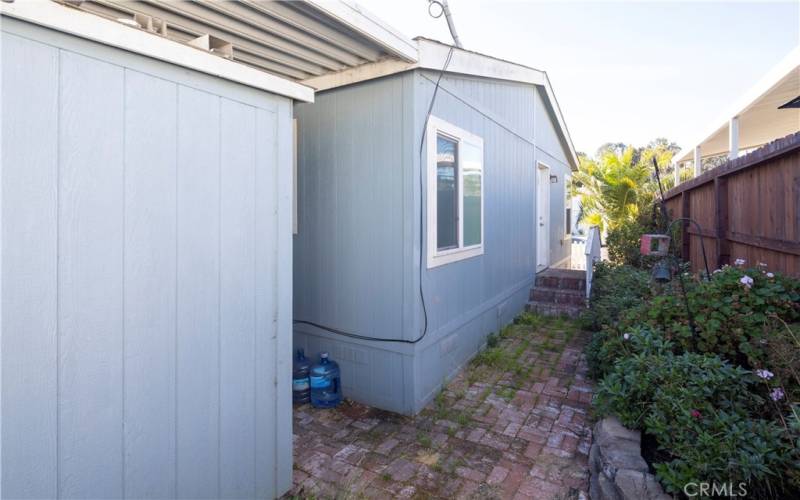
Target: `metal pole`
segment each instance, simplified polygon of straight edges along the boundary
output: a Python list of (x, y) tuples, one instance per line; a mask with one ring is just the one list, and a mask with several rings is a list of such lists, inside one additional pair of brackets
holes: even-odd
[(463, 48), (457, 33), (452, 15), (448, 5), (447, 0), (437, 0), (441, 3), (444, 15), (445, 15), (449, 30), (457, 48)]

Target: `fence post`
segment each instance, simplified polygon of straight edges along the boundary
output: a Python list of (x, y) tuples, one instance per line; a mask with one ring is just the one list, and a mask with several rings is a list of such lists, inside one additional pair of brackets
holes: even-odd
[[(682, 231), (682, 258), (685, 262), (690, 260), (690, 235), (688, 231), (689, 225), (688, 220), (683, 220), (681, 225)], [(690, 217), (689, 190), (684, 190), (681, 194), (681, 217), (688, 218)]]
[(716, 254), (716, 267), (721, 268), (722, 266), (730, 263), (730, 245), (727, 236), (729, 226), (728, 217), (728, 181), (726, 177), (715, 177), (714, 182), (715, 203), (716, 211), (715, 215), (716, 223), (717, 251)]

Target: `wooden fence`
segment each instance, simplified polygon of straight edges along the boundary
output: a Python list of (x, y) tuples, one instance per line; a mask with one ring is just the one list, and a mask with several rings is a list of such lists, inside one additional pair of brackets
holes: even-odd
[[(766, 263), (769, 269), (800, 277), (800, 132), (773, 142), (747, 155), (728, 162), (676, 187), (665, 194), (668, 214), (673, 218), (688, 217), (695, 220), (701, 226), (709, 267), (713, 270), (741, 258), (754, 267), (759, 262)], [(694, 272), (704, 269), (700, 243), (701, 232), (693, 225), (683, 222), (682, 257), (691, 262)]]

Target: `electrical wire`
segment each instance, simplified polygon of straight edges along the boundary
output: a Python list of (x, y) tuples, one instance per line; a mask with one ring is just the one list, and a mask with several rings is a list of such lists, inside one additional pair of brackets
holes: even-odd
[(423, 179), (425, 172), (425, 165), (423, 161), (423, 156), (427, 127), (436, 99), (440, 86), (441, 81), (452, 59), (455, 47), (451, 46), (435, 84), (433, 92), (422, 127), (419, 149), (419, 190), (420, 198), (419, 211), (420, 215), (419, 222), (419, 260), (418, 264), (419, 274), (419, 293), (423, 314), (423, 330), (421, 335), (414, 340), (373, 337), (350, 332), (307, 320), (294, 320), (293, 324), (303, 324), (315, 327), (337, 335), (361, 340), (379, 342), (391, 342), (409, 344), (415, 344), (421, 341), (429, 331), (429, 324), (427, 308), (422, 281), (424, 265), (423, 249), (424, 235), (424, 186)]

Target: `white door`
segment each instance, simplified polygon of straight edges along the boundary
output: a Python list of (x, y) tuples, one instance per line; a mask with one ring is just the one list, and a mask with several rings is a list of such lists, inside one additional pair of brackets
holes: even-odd
[(549, 249), (550, 245), (549, 238), (550, 204), (550, 169), (545, 165), (539, 163), (537, 171), (537, 209), (536, 213), (537, 223), (537, 271), (543, 270), (549, 266)]

